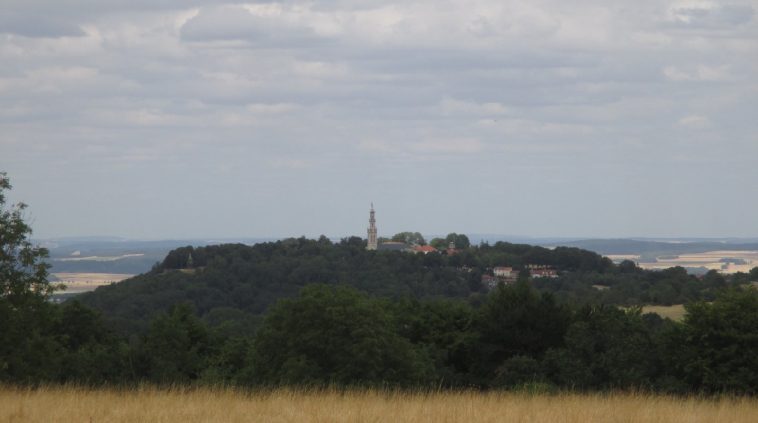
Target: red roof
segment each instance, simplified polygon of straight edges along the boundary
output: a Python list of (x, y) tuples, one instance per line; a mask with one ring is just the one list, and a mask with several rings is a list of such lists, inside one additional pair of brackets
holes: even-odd
[(423, 246), (415, 246), (414, 249), (415, 251), (420, 252), (426, 253), (435, 252), (437, 251), (437, 249), (431, 246), (427, 245)]

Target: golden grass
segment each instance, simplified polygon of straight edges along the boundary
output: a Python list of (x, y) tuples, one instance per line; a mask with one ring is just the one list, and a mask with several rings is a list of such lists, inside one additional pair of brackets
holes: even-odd
[(675, 321), (680, 321), (683, 319), (686, 312), (684, 305), (680, 304), (668, 306), (655, 305), (651, 305), (643, 306), (642, 311), (644, 313), (655, 313), (665, 318), (669, 318)]
[(253, 393), (227, 389), (171, 389), (141, 388), (134, 390), (104, 389), (100, 390), (66, 387), (32, 389), (0, 388), (0, 422), (263, 422), (578, 422), (758, 422), (758, 400), (749, 398), (721, 399), (682, 398), (636, 394), (602, 394), (586, 395), (574, 394), (542, 395), (466, 392), (414, 393), (367, 391), (333, 392), (308, 392), (287, 390)]

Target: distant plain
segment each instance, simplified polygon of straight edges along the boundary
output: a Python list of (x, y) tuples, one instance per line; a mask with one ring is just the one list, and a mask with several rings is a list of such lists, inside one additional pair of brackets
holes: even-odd
[(652, 270), (660, 270), (672, 267), (679, 266), (687, 268), (703, 268), (709, 270), (716, 270), (723, 273), (731, 274), (739, 272), (748, 272), (754, 267), (758, 266), (758, 251), (710, 251), (708, 252), (683, 254), (675, 255), (663, 255), (656, 257), (654, 262), (644, 261), (640, 261), (641, 256), (633, 254), (609, 254), (608, 257), (615, 261), (628, 260), (636, 261), (641, 268)]

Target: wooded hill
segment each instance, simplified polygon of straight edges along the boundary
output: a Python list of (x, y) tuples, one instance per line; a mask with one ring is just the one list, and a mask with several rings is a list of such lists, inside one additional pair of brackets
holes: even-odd
[[(230, 244), (199, 247), (184, 247), (173, 250), (149, 272), (78, 297), (82, 303), (102, 311), (111, 324), (123, 333), (142, 333), (155, 314), (168, 311), (171, 306), (180, 303), (191, 304), (196, 314), (213, 327), (223, 326), (230, 334), (247, 334), (254, 331), (267, 308), (279, 299), (293, 297), (306, 285), (314, 283), (351, 286), (372, 296), (399, 299), (461, 298), (474, 305), (481, 303), (489, 288), (482, 284), (482, 276), (496, 266), (509, 266), (523, 270), (529, 264), (550, 266), (559, 271), (558, 279), (535, 279), (532, 284), (541, 291), (554, 293), (559, 302), (622, 305), (682, 303), (700, 299), (712, 299), (714, 291), (733, 283), (745, 283), (750, 279), (746, 274), (729, 281), (714, 272), (702, 280), (689, 275), (680, 268), (659, 272), (643, 271), (629, 261), (618, 265), (595, 253), (571, 247), (548, 248), (500, 242), (493, 245), (484, 244), (460, 250), (451, 256), (444, 253), (419, 254), (387, 251), (366, 251), (364, 240), (353, 236), (334, 243), (323, 236), (317, 240), (298, 238), (252, 245)], [(528, 279), (528, 272), (522, 270), (522, 278)]]

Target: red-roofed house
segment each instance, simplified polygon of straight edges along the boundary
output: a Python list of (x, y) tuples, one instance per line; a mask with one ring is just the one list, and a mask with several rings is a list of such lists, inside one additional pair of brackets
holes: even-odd
[(414, 246), (413, 249), (415, 252), (425, 254), (436, 252), (438, 251), (437, 249), (429, 245), (425, 245), (423, 246)]

